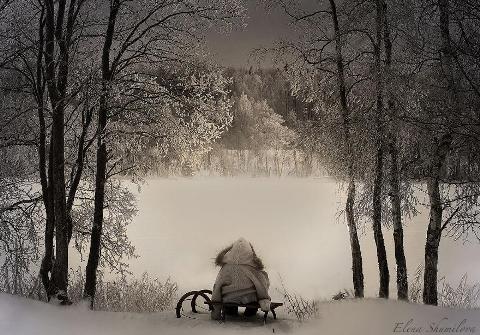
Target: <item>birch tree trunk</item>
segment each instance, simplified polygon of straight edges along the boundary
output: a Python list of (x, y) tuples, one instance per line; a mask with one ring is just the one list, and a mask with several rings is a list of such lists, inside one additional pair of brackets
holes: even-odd
[[(65, 161), (64, 154), (64, 127), (65, 97), (68, 74), (68, 48), (65, 43), (62, 29), (65, 7), (65, 1), (61, 1), (58, 6), (57, 23), (55, 17), (55, 6), (53, 0), (45, 0), (46, 15), (45, 20), (45, 75), (52, 109), (51, 144), (51, 159), (52, 178), (49, 183), (53, 194), (53, 209), (55, 220), (55, 252), (56, 256), (53, 265), (49, 292), (53, 295), (57, 294), (61, 300), (66, 300), (68, 281), (68, 231), (66, 211), (66, 199), (64, 165)], [(61, 46), (59, 59), (56, 61), (55, 48), (55, 41)]]
[(99, 133), (97, 139), (97, 151), (96, 174), (95, 188), (94, 209), (94, 214), (89, 255), (86, 270), (86, 278), (84, 292), (84, 297), (90, 300), (90, 307), (93, 308), (97, 279), (97, 272), (101, 250), (101, 241), (103, 225), (103, 218), (104, 205), (107, 161), (108, 161), (105, 139), (105, 133), (107, 125), (108, 115), (108, 105), (109, 87), (112, 80), (112, 70), (110, 64), (110, 54), (115, 28), (116, 20), (120, 5), (120, 0), (111, 1), (109, 18), (102, 54), (102, 90), (99, 102), (98, 123)]
[[(72, 222), (67, 205), (66, 194), (65, 167), (65, 111), (67, 104), (67, 93), (71, 63), (70, 55), (75, 25), (80, 8), (85, 0), (70, 0), (67, 7), (67, 0), (44, 0), (39, 2), (45, 12), (45, 26), (44, 41), (45, 49), (43, 54), (44, 62), (44, 75), (52, 112), (51, 139), (49, 157), (49, 181), (47, 191), (50, 204), (46, 208), (48, 214), (53, 202), (54, 223), (47, 217), (47, 224), (45, 236), (46, 250), (43, 264), (42, 279), (45, 283), (48, 276), (49, 263), (52, 258), (53, 252), (50, 247), (53, 243), (53, 228), (55, 232), (55, 257), (52, 267), (51, 276), (47, 293), (49, 298), (55, 295), (64, 303), (69, 303), (67, 295), (68, 281), (68, 249), (72, 233)], [(71, 189), (72, 196), (76, 193)]]
[(348, 186), (346, 206), (346, 216), (350, 239), (352, 258), (352, 266), (353, 282), (355, 297), (360, 298), (364, 296), (364, 284), (362, 256), (358, 236), (354, 213), (355, 186), (354, 160), (352, 143), (350, 131), (350, 113), (347, 101), (347, 91), (345, 82), (344, 65), (342, 50), (341, 37), (335, 1), (329, 0), (331, 11), (331, 16), (334, 29), (335, 39), (336, 60), (337, 72), (337, 83), (340, 95), (340, 110), (342, 118), (343, 130), (345, 142), (347, 148), (348, 182)]
[(383, 20), (383, 0), (376, 0), (376, 42), (374, 46), (376, 99), (376, 154), (375, 175), (373, 189), (373, 230), (376, 247), (380, 281), (379, 293), (379, 297), (384, 298), (389, 298), (389, 272), (387, 259), (382, 228), (382, 199), (383, 177), (384, 139), (384, 125), (383, 90), (383, 73), (381, 60)]
[[(438, 305), (437, 279), (438, 267), (438, 250), (442, 233), (442, 222), (443, 206), (440, 191), (441, 174), (448, 154), (451, 148), (453, 139), (450, 127), (450, 122), (446, 121), (449, 127), (440, 138), (431, 163), (430, 170), (430, 175), (427, 182), (428, 193), (430, 201), (430, 216), (426, 239), (425, 252), (425, 263), (424, 278), (423, 301), (425, 304)], [(449, 0), (438, 0), (437, 3), (440, 15), (440, 24), (441, 44), (440, 57), (441, 65), (444, 70), (445, 79), (447, 84), (448, 101), (447, 106), (449, 107), (447, 113), (454, 115), (459, 112), (460, 106), (454, 74), (454, 67), (453, 62), (455, 55), (450, 39), (449, 18)]]
[[(387, 113), (390, 117), (390, 124), (388, 136), (388, 153), (390, 157), (389, 186), (390, 190), (391, 212), (393, 224), (396, 267), (397, 297), (400, 300), (408, 300), (408, 283), (406, 259), (404, 250), (402, 218), (401, 211), (400, 180), (398, 165), (398, 145), (397, 141), (398, 131), (398, 123), (394, 100), (392, 96), (392, 89), (391, 84), (388, 85), (387, 92), (388, 99), (387, 104), (388, 111)], [(387, 5), (383, 0), (384, 9), (383, 13), (384, 21), (385, 68), (385, 74), (388, 79), (386, 83), (391, 83), (391, 79), (393, 75), (392, 66), (392, 44), (390, 36), (390, 30), (387, 12)]]
[(43, 203), (45, 208), (46, 222), (44, 236), (44, 253), (39, 273), (44, 288), (47, 293), (47, 297), (50, 297), (50, 279), (54, 255), (53, 251), (54, 229), (55, 224), (54, 217), (53, 190), (51, 184), (53, 177), (53, 160), (51, 143), (47, 154), (47, 129), (45, 119), (45, 112), (43, 66), (45, 23), (45, 8), (43, 5), (39, 21), (37, 60), (36, 65), (36, 78), (35, 97), (37, 104), (37, 112), (39, 123), (39, 136), (38, 155), (39, 159), (38, 164)]

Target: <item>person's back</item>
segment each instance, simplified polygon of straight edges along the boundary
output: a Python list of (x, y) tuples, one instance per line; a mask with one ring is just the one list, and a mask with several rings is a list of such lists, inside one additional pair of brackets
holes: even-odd
[[(263, 269), (263, 265), (261, 261), (257, 256), (250, 243), (241, 237), (229, 247), (221, 251), (216, 258), (216, 265), (221, 266), (221, 268), (214, 285), (212, 296), (212, 301), (218, 301), (245, 304), (253, 302), (258, 302), (262, 310), (267, 311), (270, 309), (270, 298), (268, 294), (269, 282), (268, 275)], [(228, 314), (236, 314), (239, 309), (233, 308), (228, 308), (224, 310)], [(212, 313), (212, 318), (216, 319), (220, 318), (220, 311), (215, 309)], [(246, 308), (245, 315), (254, 315), (257, 310)]]

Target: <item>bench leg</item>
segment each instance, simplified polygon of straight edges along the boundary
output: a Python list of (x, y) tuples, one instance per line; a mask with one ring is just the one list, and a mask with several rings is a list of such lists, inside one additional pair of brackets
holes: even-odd
[(274, 320), (275, 319), (276, 321), (276, 313), (274, 309), (271, 310)]
[(265, 326), (267, 320), (268, 312), (267, 310), (265, 313), (264, 311), (263, 321)]

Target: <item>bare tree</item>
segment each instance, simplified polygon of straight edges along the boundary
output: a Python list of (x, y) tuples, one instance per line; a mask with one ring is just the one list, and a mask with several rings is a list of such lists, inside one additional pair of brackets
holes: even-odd
[[(68, 268), (68, 246), (72, 236), (73, 225), (71, 213), (82, 177), (85, 158), (92, 141), (90, 131), (91, 119), (93, 110), (86, 100), (80, 101), (78, 92), (83, 89), (85, 83), (77, 82), (71, 86), (70, 70), (73, 66), (77, 39), (74, 35), (77, 24), (77, 20), (83, 1), (63, 2), (56, 8), (54, 2), (45, 2), (13, 1), (11, 7), (13, 16), (19, 11), (28, 7), (30, 15), (9, 18), (18, 30), (7, 32), (1, 36), (13, 47), (3, 51), (2, 71), (18, 75), (23, 86), (10, 85), (4, 89), (24, 97), (29, 104), (28, 114), (33, 119), (35, 114), (38, 126), (32, 132), (37, 138), (30, 144), (37, 149), (37, 170), (45, 212), (44, 255), (40, 269), (40, 275), (49, 299), (62, 290), (61, 299), (66, 298), (66, 284)], [(63, 218), (56, 230), (56, 217)], [(77, 116), (81, 116), (81, 122), (77, 122)], [(57, 238), (56, 250), (54, 250), (54, 242)], [(32, 21), (39, 24), (32, 26)], [(68, 172), (69, 178), (65, 177)]]
[[(454, 231), (460, 226), (463, 233), (476, 233), (478, 222), (476, 211), (472, 209), (471, 204), (477, 193), (478, 177), (471, 159), (475, 152), (478, 122), (478, 101), (475, 89), (477, 80), (469, 75), (476, 66), (471, 54), (462, 48), (474, 39), (473, 35), (462, 33), (461, 27), (466, 3), (440, 0), (435, 2), (407, 2), (415, 14), (404, 21), (402, 29), (397, 29), (402, 35), (408, 50), (403, 57), (403, 65), (411, 68), (404, 73), (409, 78), (404, 85), (410, 96), (401, 102), (402, 115), (397, 118), (404, 123), (405, 130), (411, 127), (418, 133), (410, 137), (415, 144), (409, 150), (419, 152), (409, 165), (416, 165), (407, 170), (411, 178), (418, 178), (425, 181), (429, 202), (429, 221), (426, 235), (424, 280), (423, 287), (423, 301), (427, 304), (438, 304), (437, 282), (439, 249), (442, 236), (445, 232)], [(478, 22), (472, 20), (470, 29), (478, 30)]]
[(393, 223), (396, 267), (397, 297), (401, 300), (408, 300), (408, 281), (406, 259), (404, 250), (402, 217), (401, 208), (400, 179), (398, 156), (399, 154), (397, 137), (399, 136), (399, 131), (398, 116), (396, 112), (395, 99), (393, 92), (393, 79), (394, 73), (392, 67), (392, 60), (393, 46), (391, 38), (391, 30), (387, 3), (384, 1), (384, 8), (383, 12), (384, 20), (384, 37), (385, 59), (385, 71), (387, 99), (387, 114), (390, 121), (387, 136), (388, 153), (390, 157), (389, 182), (389, 193), (391, 204), (391, 214)]
[(384, 166), (383, 162), (384, 158), (384, 97), (384, 85), (382, 55), (382, 49), (385, 20), (383, 0), (376, 0), (375, 3), (376, 10), (375, 21), (376, 38), (374, 44), (374, 53), (376, 92), (376, 152), (375, 173), (373, 189), (373, 219), (372, 217), (374, 237), (377, 251), (377, 256), (380, 278), (379, 297), (384, 298), (389, 298), (389, 273), (385, 247), (382, 229), (382, 197)]
[[(425, 264), (424, 277), (423, 302), (426, 304), (438, 305), (438, 300), (437, 293), (438, 250), (442, 233), (442, 217), (443, 211), (440, 190), (441, 173), (452, 145), (453, 138), (451, 129), (447, 129), (441, 136), (438, 142), (432, 161), (430, 169), (430, 176), (427, 181), (427, 186), (430, 202), (430, 218), (427, 231), (427, 235), (425, 249)], [(448, 100), (448, 106), (451, 112), (456, 113), (460, 113), (460, 104), (457, 90), (457, 86), (454, 76), (454, 62), (455, 52), (451, 44), (450, 29), (449, 0), (438, 0), (439, 19), (439, 23), (441, 38), (440, 61), (444, 71), (447, 84)]]
[[(315, 145), (325, 143), (325, 149), (335, 153), (330, 155), (338, 159), (337, 163), (341, 171), (337, 173), (346, 180), (347, 188), (347, 196), (344, 211), (349, 232), (352, 257), (352, 275), (355, 297), (364, 297), (364, 285), (362, 256), (357, 229), (357, 216), (355, 212), (356, 179), (359, 172), (356, 168), (356, 158), (355, 149), (356, 139), (354, 133), (354, 111), (359, 107), (355, 106), (352, 98), (355, 86), (361, 81), (353, 74), (352, 65), (358, 57), (352, 55), (351, 50), (345, 52), (346, 42), (352, 32), (341, 24), (336, 1), (332, 0), (318, 2), (318, 7), (307, 10), (299, 7), (295, 2), (286, 0), (279, 0), (278, 4), (290, 18), (292, 23), (303, 29), (305, 35), (297, 41), (282, 41), (275, 50), (284, 59), (291, 59), (286, 67), (287, 72), (290, 72), (296, 87), (301, 87), (292, 93), (308, 102), (315, 102), (319, 105), (318, 109), (334, 110), (335, 114), (316, 115), (311, 118), (312, 127), (319, 137)], [(329, 140), (321, 137), (322, 131), (328, 131), (327, 137), (335, 136), (337, 147), (333, 148), (327, 144)], [(329, 92), (334, 91), (334, 98)]]
[(108, 102), (108, 86), (111, 84), (114, 74), (110, 61), (110, 53), (115, 31), (115, 26), (117, 17), (121, 4), (121, 0), (114, 0), (110, 2), (110, 10), (107, 28), (102, 53), (102, 89), (100, 97), (100, 107), (98, 113), (98, 128), (100, 132), (97, 138), (97, 161), (95, 185), (94, 215), (93, 220), (90, 249), (86, 271), (86, 275), (84, 296), (90, 298), (92, 309), (95, 294), (97, 269), (100, 256), (101, 237), (102, 233), (104, 202), (107, 159), (107, 150), (104, 135), (107, 124)]
[[(214, 4), (207, 1), (190, 1), (182, 0), (153, 2), (149, 1), (133, 4), (129, 1), (121, 0), (111, 0), (109, 6), (109, 14), (107, 27), (103, 37), (103, 46), (101, 58), (101, 87), (97, 125), (98, 129), (95, 189), (95, 205), (89, 256), (87, 265), (84, 297), (89, 299), (93, 308), (96, 284), (96, 275), (101, 249), (101, 242), (103, 222), (105, 183), (109, 176), (109, 172), (115, 168), (114, 163), (108, 170), (109, 158), (109, 152), (107, 148), (108, 126), (114, 114), (118, 117), (130, 106), (135, 104), (137, 100), (147, 100), (146, 95), (142, 95), (145, 88), (138, 87), (137, 94), (132, 95), (123, 106), (113, 106), (112, 88), (127, 77), (133, 71), (138, 70), (143, 66), (148, 68), (154, 64), (161, 65), (188, 62), (188, 52), (191, 46), (184, 42), (192, 39), (197, 42), (201, 39), (198, 28), (213, 22), (227, 22), (238, 17), (241, 7), (234, 1), (220, 1)], [(129, 13), (134, 9), (138, 14), (132, 18)], [(123, 29), (117, 29), (119, 24)], [(147, 137), (151, 135), (144, 133)]]
[(347, 90), (345, 82), (344, 65), (342, 50), (342, 44), (336, 4), (334, 0), (329, 0), (331, 13), (330, 13), (334, 31), (335, 49), (337, 72), (337, 82), (340, 98), (341, 113), (343, 122), (343, 131), (347, 149), (348, 169), (348, 189), (346, 207), (347, 224), (349, 229), (352, 258), (353, 284), (354, 284), (355, 297), (364, 297), (363, 269), (362, 258), (355, 220), (355, 216), (353, 211), (355, 195), (355, 176), (352, 140), (350, 130), (350, 112), (347, 101)]

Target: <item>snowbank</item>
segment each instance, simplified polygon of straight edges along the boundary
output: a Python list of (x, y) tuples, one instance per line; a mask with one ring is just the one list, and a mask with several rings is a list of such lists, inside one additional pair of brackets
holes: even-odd
[(265, 327), (260, 319), (247, 321), (238, 319), (221, 323), (209, 320), (208, 314), (195, 315), (195, 318), (186, 318), (176, 319), (173, 311), (149, 314), (93, 312), (81, 305), (65, 307), (56, 306), (0, 293), (0, 334), (10, 335), (25, 334), (71, 335), (82, 334), (122, 335), (167, 334), (181, 335), (186, 334), (204, 335), (211, 334), (286, 334), (358, 334), (382, 335), (400, 333), (433, 334), (437, 333), (448, 334), (480, 334), (480, 310), (459, 310), (411, 304), (392, 300), (386, 301), (377, 299), (349, 300), (334, 302), (327, 302), (320, 304), (320, 319), (300, 323), (287, 317), (280, 312), (278, 321), (270, 320)]

